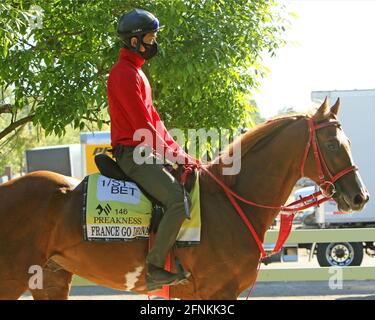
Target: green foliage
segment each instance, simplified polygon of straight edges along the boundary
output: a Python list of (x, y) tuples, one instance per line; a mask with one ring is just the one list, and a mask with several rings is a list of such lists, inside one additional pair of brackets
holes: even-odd
[[(23, 153), (22, 148), (38, 145), (44, 138), (35, 134), (41, 132), (59, 139), (69, 132), (89, 129), (93, 126), (100, 129), (109, 120), (107, 110), (106, 83), (109, 71), (118, 58), (120, 44), (116, 35), (117, 18), (124, 12), (136, 8), (142, 8), (153, 12), (165, 27), (158, 33), (159, 55), (145, 64), (144, 69), (152, 85), (154, 103), (167, 127), (192, 128), (243, 128), (253, 126), (257, 109), (251, 101), (251, 93), (268, 70), (262, 64), (262, 55), (273, 55), (283, 43), (282, 36), (289, 24), (286, 9), (274, 0), (149, 0), (3, 0), (0, 7), (0, 141), (11, 145), (17, 141), (18, 154)], [(30, 9), (34, 6), (43, 10), (42, 14)], [(31, 120), (34, 126), (28, 131), (28, 124)], [(2, 163), (5, 154), (2, 149)]]
[(174, 0), (171, 5), (166, 5), (164, 1), (155, 1), (148, 8), (160, 14), (161, 22), (165, 27), (159, 36), (162, 47), (161, 57), (148, 65), (149, 72), (156, 95), (158, 108), (163, 113), (168, 125), (180, 127), (201, 127), (236, 128), (244, 122), (251, 122), (248, 111), (253, 108), (249, 103), (251, 90), (256, 87), (266, 70), (261, 64), (261, 55), (268, 51), (272, 56), (281, 43), (280, 37), (284, 30), (285, 21), (280, 17), (281, 10), (274, 1), (186, 1)]
[[(19, 128), (0, 143), (0, 176), (3, 174), (5, 166), (11, 166), (14, 174), (22, 174), (26, 171), (25, 154), (26, 150), (38, 147), (47, 146), (51, 146), (67, 144), (80, 144), (80, 130), (67, 127), (64, 136), (52, 134), (46, 136), (45, 131), (41, 128), (33, 125), (29, 123)], [(10, 116), (8, 115), (0, 119), (0, 128), (4, 126), (6, 122), (10, 122)], [(89, 125), (88, 129), (92, 131), (99, 131), (100, 129), (97, 125), (93, 124), (94, 125)], [(108, 125), (103, 124), (102, 129), (108, 131), (109, 129)]]
[[(138, 6), (154, 12), (165, 27), (159, 34), (160, 54), (144, 67), (153, 85), (154, 102), (168, 126), (185, 127), (237, 127), (247, 116), (249, 95), (265, 71), (260, 59), (264, 52), (274, 53), (282, 43), (280, 38), (287, 23), (283, 16), (282, 8), (274, 1), (263, 0), (199, 1), (177, 0), (134, 1), (106, 0), (5, 0), (0, 9), (0, 53), (2, 60), (0, 68), (0, 86), (6, 88), (11, 87), (15, 109), (21, 110), (30, 104), (30, 99), (37, 103), (28, 111), (34, 116), (33, 121), (43, 127), (47, 133), (63, 134), (68, 123), (75, 128), (82, 128), (86, 119), (96, 121), (104, 119), (106, 114), (106, 83), (108, 72), (118, 58), (119, 44), (115, 31), (117, 20), (121, 13)], [(43, 10), (42, 28), (29, 28), (34, 14), (29, 11), (31, 5), (39, 5)]]

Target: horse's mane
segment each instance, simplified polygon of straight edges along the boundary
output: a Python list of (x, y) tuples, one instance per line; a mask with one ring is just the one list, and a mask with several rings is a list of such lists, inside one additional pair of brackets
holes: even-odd
[(218, 157), (214, 159), (208, 167), (211, 172), (220, 177), (223, 182), (229, 186), (233, 185), (235, 182), (236, 175), (222, 175), (223, 168), (232, 166), (232, 164), (226, 164), (225, 158), (231, 157), (234, 162), (237, 153), (235, 152), (233, 158), (233, 151), (237, 148), (241, 148), (240, 161), (246, 156), (248, 152), (255, 152), (262, 147), (281, 131), (295, 121), (302, 118), (306, 118), (308, 114), (292, 114), (294, 115), (283, 116), (274, 118), (259, 124), (238, 137), (223, 150)]

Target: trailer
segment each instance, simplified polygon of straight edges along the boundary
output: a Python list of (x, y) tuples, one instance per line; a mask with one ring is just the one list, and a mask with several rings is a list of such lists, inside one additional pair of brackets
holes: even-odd
[(28, 173), (40, 170), (46, 170), (51, 171), (65, 175), (74, 177), (80, 179), (84, 177), (81, 168), (81, 148), (80, 144), (71, 144), (69, 145), (64, 145), (48, 146), (29, 149), (25, 151), (26, 167), (26, 172)]

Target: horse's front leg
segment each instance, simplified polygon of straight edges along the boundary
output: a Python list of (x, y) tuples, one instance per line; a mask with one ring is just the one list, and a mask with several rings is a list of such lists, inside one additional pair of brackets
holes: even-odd
[(35, 300), (68, 300), (69, 294), (72, 278), (72, 273), (65, 270), (57, 264), (50, 259), (47, 264), (43, 269), (43, 288), (31, 290), (32, 295)]

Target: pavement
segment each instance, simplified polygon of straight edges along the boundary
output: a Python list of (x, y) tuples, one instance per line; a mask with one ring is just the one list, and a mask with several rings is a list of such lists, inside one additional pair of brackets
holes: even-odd
[[(328, 282), (277, 282), (257, 283), (249, 300), (339, 300), (375, 300), (375, 281), (344, 281), (343, 288), (333, 290), (328, 287)], [(98, 286), (78, 286), (71, 289), (70, 300), (148, 300), (147, 295), (139, 295), (128, 292), (124, 292), (110, 289)], [(21, 299), (29, 300), (33, 298), (29, 294), (25, 294)], [(241, 295), (240, 300), (246, 299), (247, 290)], [(159, 300), (158, 298), (152, 298), (154, 299)]]
[[(253, 300), (265, 300), (269, 299), (276, 300), (375, 300), (375, 281), (347, 281), (343, 280), (341, 288), (330, 288), (329, 283), (325, 281), (287, 282), (257, 282), (250, 299)], [(69, 300), (148, 300), (148, 295), (138, 295), (133, 293), (114, 290), (98, 286), (76, 286), (71, 289)], [(274, 263), (261, 267), (267, 269), (267, 268), (306, 267), (319, 267), (315, 257), (312, 261), (308, 261), (308, 257), (306, 252), (299, 252), (299, 262), (287, 263)], [(375, 259), (365, 256), (362, 266), (375, 266)], [(32, 299), (31, 295), (27, 293), (20, 299)], [(246, 290), (239, 299), (245, 299), (247, 292)]]

